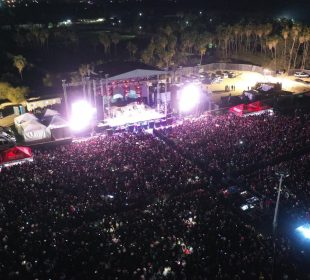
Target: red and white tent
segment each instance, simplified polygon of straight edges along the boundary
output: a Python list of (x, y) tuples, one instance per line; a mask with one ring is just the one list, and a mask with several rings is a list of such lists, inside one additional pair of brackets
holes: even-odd
[(264, 111), (272, 108), (272, 107), (262, 103), (261, 101), (258, 101), (248, 104), (248, 111), (251, 112), (255, 112)]
[(233, 113), (238, 116), (242, 116), (248, 112), (247, 109), (247, 105), (245, 104), (240, 104), (238, 105), (237, 105), (233, 107), (232, 107), (228, 110), (232, 113)]
[(0, 155), (0, 163), (1, 165), (5, 165), (16, 162), (21, 162), (24, 160), (26, 160), (32, 158), (32, 149), (28, 147), (16, 146), (9, 149), (2, 151)]
[(257, 114), (263, 113), (267, 111), (272, 110), (272, 107), (269, 106), (264, 104), (260, 101), (257, 101), (252, 103), (245, 105), (247, 104), (240, 104), (229, 109), (230, 112), (233, 113), (238, 116), (244, 116), (248, 115)]

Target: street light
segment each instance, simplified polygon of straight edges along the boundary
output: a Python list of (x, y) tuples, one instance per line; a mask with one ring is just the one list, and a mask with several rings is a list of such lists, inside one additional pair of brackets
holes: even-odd
[(275, 244), (276, 236), (277, 223), (278, 217), (278, 213), (280, 201), (280, 195), (281, 195), (283, 179), (289, 176), (288, 172), (285, 170), (279, 170), (274, 173), (278, 176), (280, 176), (278, 190), (276, 205), (274, 214), (273, 223), (273, 260), (272, 275), (272, 279), (276, 279), (275, 275), (276, 257), (276, 242)]
[(277, 224), (278, 213), (280, 201), (280, 197), (282, 189), (281, 189), (283, 181), (283, 179), (289, 176), (288, 172), (281, 170), (282, 171), (277, 171), (274, 173), (278, 176), (280, 176), (278, 190), (278, 192), (276, 204), (274, 215), (273, 224), (273, 232), (275, 235)]

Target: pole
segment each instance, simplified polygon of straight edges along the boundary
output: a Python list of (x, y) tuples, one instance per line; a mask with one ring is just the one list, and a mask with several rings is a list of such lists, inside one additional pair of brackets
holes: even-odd
[(280, 176), (278, 191), (276, 205), (274, 214), (273, 225), (273, 258), (272, 275), (272, 279), (276, 279), (276, 240), (276, 235), (277, 223), (278, 213), (280, 201), (281, 190), (284, 174), (283, 172)]
[(96, 82), (95, 78), (94, 80), (93, 78), (93, 93), (94, 105), (97, 110), (97, 99), (96, 101), (97, 97)]
[(88, 100), (89, 104), (92, 104), (92, 102), (91, 98), (92, 100), (91, 95), (91, 83), (89, 75), (86, 79), (87, 79), (87, 92)]
[(106, 74), (105, 75), (105, 84), (106, 94), (108, 102), (108, 117), (111, 117), (110, 106), (110, 97), (108, 91), (108, 76), (110, 75)]
[(83, 97), (85, 101), (86, 99), (86, 87), (85, 78), (83, 75), (82, 79), (83, 91)]
[(157, 75), (157, 91), (156, 100), (154, 97), (156, 104), (155, 102), (156, 107), (158, 104), (158, 100), (160, 92), (159, 76), (160, 75)]
[(165, 113), (164, 111), (165, 117), (167, 117), (167, 77), (165, 72)]
[(105, 108), (104, 95), (103, 86), (103, 82), (101, 78), (100, 80), (100, 89), (102, 98), (103, 112), (103, 119), (105, 119), (105, 115), (104, 117), (105, 112)]
[(279, 182), (278, 193), (277, 198), (275, 211), (274, 215), (273, 224), (273, 232), (275, 235), (277, 225), (277, 221), (279, 206), (280, 200), (281, 188), (283, 180), (284, 174), (282, 174), (281, 173)]
[(151, 106), (150, 105), (150, 98), (149, 93), (150, 95), (149, 90), (149, 84), (148, 83), (149, 77), (147, 76), (146, 86), (146, 90), (147, 96), (146, 95), (147, 99), (147, 105)]
[(67, 119), (69, 116), (68, 104), (67, 95), (67, 87), (66, 80), (62, 80), (62, 84), (64, 95), (65, 106), (66, 114)]

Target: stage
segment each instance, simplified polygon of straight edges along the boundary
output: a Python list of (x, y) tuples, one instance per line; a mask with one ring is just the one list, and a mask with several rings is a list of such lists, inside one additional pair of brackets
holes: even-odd
[(140, 104), (135, 102), (122, 107), (113, 106), (110, 113), (111, 117), (105, 119), (104, 123), (99, 124), (98, 127), (107, 126), (113, 127), (124, 126), (132, 124), (147, 122), (153, 121), (165, 118), (165, 114), (158, 112), (154, 109), (142, 103)]

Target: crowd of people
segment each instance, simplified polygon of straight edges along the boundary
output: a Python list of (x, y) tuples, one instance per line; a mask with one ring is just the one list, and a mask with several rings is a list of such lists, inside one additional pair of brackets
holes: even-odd
[(238, 178), (240, 185), (247, 186), (249, 190), (255, 193), (259, 193), (266, 200), (271, 200), (275, 201), (276, 199), (280, 176), (283, 175), (282, 192), (282, 197), (281, 206), (287, 211), (292, 218), (291, 220), (302, 220), (305, 222), (310, 222), (310, 171), (310, 153), (308, 152), (293, 159), (285, 161), (275, 165), (268, 166), (265, 168), (257, 170), (255, 172), (248, 175), (242, 175)]
[[(174, 149), (153, 135), (146, 133), (123, 133), (110, 136), (97, 136), (56, 147), (41, 148), (34, 151), (34, 161), (2, 170), (0, 177), (1, 192), (0, 201), (0, 279), (228, 279), (271, 279), (273, 274), (278, 279), (309, 279), (310, 275), (300, 268), (301, 264), (289, 239), (279, 236), (276, 241), (279, 249), (274, 264), (273, 239), (270, 234), (261, 234), (242, 212), (237, 210), (220, 191), (222, 182), (214, 182), (211, 172), (201, 169), (185, 156), (189, 154), (208, 164), (208, 169), (218, 169), (225, 175), (229, 168), (243, 168), (258, 162), (265, 162), (300, 150), (310, 143), (309, 117), (261, 116), (242, 118), (227, 115), (218, 117), (206, 116), (198, 119), (185, 121), (182, 125), (159, 131), (175, 142), (178, 149)], [(308, 154), (296, 159), (292, 159), (283, 165), (291, 167), (290, 185), (292, 198), (309, 194), (310, 184), (308, 170), (310, 158)], [(237, 179), (244, 187), (274, 199), (276, 180), (272, 176), (275, 166), (259, 170), (256, 176), (241, 175)], [(302, 206), (309, 209), (306, 199)], [(290, 202), (298, 205), (297, 199)]]
[(186, 154), (205, 163), (208, 168), (219, 171), (223, 173), (245, 170), (260, 163), (268, 163), (277, 158), (292, 154), (302, 149), (310, 144), (310, 114), (305, 114), (298, 116), (270, 115), (266, 114), (251, 116), (245, 118), (241, 118), (232, 114), (227, 114), (219, 116), (205, 115), (198, 118), (192, 118), (185, 120), (179, 125), (162, 129), (160, 132), (170, 139)]
[[(1, 216), (1, 232), (3, 243), (1, 261), (7, 261), (6, 265), (1, 265), (0, 272), (15, 273), (13, 268), (22, 268), (23, 257), (34, 266), (35, 260), (34, 255), (55, 254), (59, 245), (56, 240), (68, 231), (71, 233), (86, 224), (102, 218), (103, 214), (131, 208), (151, 202), (157, 199), (167, 199), (168, 195), (194, 190), (205, 185), (207, 180), (204, 174), (196, 167), (151, 135), (147, 134), (123, 134), (110, 137), (96, 137), (84, 141), (46, 150), (38, 150), (34, 152), (34, 162), (2, 170), (0, 178), (1, 192), (0, 202)], [(53, 257), (45, 257), (51, 261)]]

